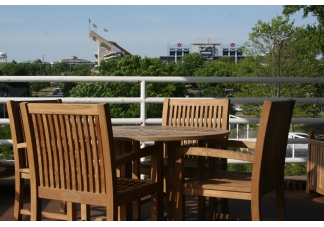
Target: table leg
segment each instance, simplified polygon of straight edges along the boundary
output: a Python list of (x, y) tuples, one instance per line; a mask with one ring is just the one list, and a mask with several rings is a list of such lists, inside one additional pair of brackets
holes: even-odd
[[(140, 199), (133, 201), (133, 212), (134, 220), (141, 220), (141, 199)], [(133, 161), (133, 174), (132, 178), (136, 179), (140, 179), (140, 174), (138, 170), (138, 167), (140, 160), (135, 160), (137, 161)], [(133, 141), (132, 150), (134, 151), (138, 151), (140, 148), (140, 142), (138, 141)]]
[(168, 220), (173, 220), (177, 221), (184, 220), (184, 197), (182, 191), (182, 185), (184, 180), (182, 176), (184, 170), (181, 161), (182, 163), (181, 155), (175, 152), (175, 147), (180, 146), (180, 142), (169, 141), (165, 143), (165, 148), (168, 155), (168, 169), (166, 177), (167, 207), (167, 216)]
[(158, 192), (151, 197), (151, 208), (152, 216), (151, 220), (162, 220), (163, 214), (164, 214), (163, 203), (163, 143), (161, 142), (155, 142), (155, 149), (159, 149), (158, 150), (157, 154), (151, 156), (151, 181), (153, 182), (157, 182), (157, 190)]

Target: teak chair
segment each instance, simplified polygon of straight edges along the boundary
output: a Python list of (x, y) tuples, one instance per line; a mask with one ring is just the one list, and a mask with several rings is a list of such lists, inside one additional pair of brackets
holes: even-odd
[[(228, 130), (230, 99), (226, 98), (222, 99), (188, 99), (166, 98), (165, 97), (163, 107), (162, 122), (162, 126), (171, 126), (200, 127), (224, 129)], [(204, 167), (210, 168), (208, 167), (214, 168), (215, 163), (211, 163), (206, 159), (199, 160), (201, 163), (205, 163), (202, 168), (198, 168), (198, 159), (197, 156), (186, 156), (184, 163), (185, 167), (185, 177), (191, 177), (197, 175), (199, 171), (204, 171)], [(151, 164), (149, 160), (142, 162), (139, 166), (139, 173), (149, 175), (150, 166)], [(205, 141), (182, 141), (182, 146), (193, 146), (202, 145)], [(168, 160), (165, 152), (164, 166), (166, 169)]]
[[(14, 213), (14, 220), (22, 220), (22, 215), (30, 215), (30, 210), (23, 208), (24, 202), (24, 189), (25, 185), (24, 183), (24, 179), (30, 179), (29, 168), (26, 151), (25, 141), (25, 137), (22, 125), (22, 122), (19, 104), (24, 101), (19, 101), (7, 100), (6, 105), (10, 122), (11, 135), (12, 139), (13, 149), (15, 164), (15, 190)], [(27, 101), (33, 103), (52, 103), (50, 104), (62, 103), (62, 99), (58, 99), (54, 100), (47, 100)], [(42, 214), (46, 217), (46, 216), (51, 215), (47, 211)], [(62, 202), (62, 206), (64, 206), (65, 202)]]
[[(197, 147), (177, 147), (175, 152), (176, 156), (176, 162), (178, 162), (175, 175), (180, 175), (183, 168), (183, 163), (184, 155), (193, 155), (231, 159), (234, 159), (252, 162), (253, 166), (252, 173), (221, 171), (195, 177), (185, 180), (182, 175), (181, 179), (183, 183), (183, 195), (204, 196), (210, 197), (210, 208), (215, 211), (209, 214), (211, 219), (226, 219), (243, 220), (244, 217), (227, 214), (221, 214), (216, 212), (215, 198), (221, 198), (251, 200), (251, 216), (252, 220), (261, 220), (261, 197), (272, 190), (276, 191), (278, 215), (279, 220), (285, 220), (286, 218), (284, 195), (284, 169), (286, 149), (290, 124), (293, 112), (295, 100), (289, 100), (287, 101), (264, 101), (257, 137), (255, 143), (229, 140), (225, 141), (213, 141), (219, 145), (230, 147), (249, 147), (254, 149), (254, 155), (250, 154), (221, 149)], [(183, 197), (180, 195), (179, 204), (182, 210), (184, 208)]]
[[(180, 126), (191, 127), (201, 127), (223, 129), (228, 130), (229, 124), (229, 119), (230, 99), (226, 98), (214, 99), (190, 99), (168, 98), (164, 98), (162, 121), (162, 126), (172, 126), (176, 127)], [(196, 156), (191, 156), (187, 155), (184, 160), (185, 172), (184, 170), (185, 177), (191, 177), (202, 173), (208, 169), (209, 171), (217, 168), (226, 170), (227, 166), (227, 162), (226, 159), (217, 159), (219, 160), (205, 158)], [(142, 174), (149, 175), (151, 163), (149, 160), (139, 163), (139, 173)], [(204, 144), (206, 141), (182, 141), (182, 146), (212, 146), (209, 144)], [(203, 196), (198, 199), (199, 209), (199, 215), (203, 215), (205, 208), (205, 200)], [(168, 165), (168, 161), (167, 152), (164, 153), (164, 169), (166, 169)], [(227, 209), (227, 204), (224, 200), (221, 207), (225, 210)], [(164, 193), (166, 191), (166, 184), (164, 183)], [(165, 177), (163, 182), (166, 182)]]
[(117, 178), (116, 167), (140, 158), (141, 155), (152, 155), (153, 161), (157, 164), (158, 153), (152, 149), (126, 153), (121, 157), (115, 157), (113, 136), (110, 113), (108, 104), (62, 104), (54, 106), (49, 104), (20, 103), (20, 105), (26, 138), (30, 175), (31, 197), (31, 220), (41, 220), (41, 199), (53, 199), (67, 202), (67, 212), (68, 220), (76, 220), (75, 203), (102, 206), (106, 206), (106, 220), (118, 220), (118, 207), (125, 204), (129, 205), (136, 199), (151, 195), (151, 220), (158, 220), (159, 205), (157, 207), (157, 185), (158, 174), (157, 169), (153, 165), (151, 174), (157, 177), (153, 177), (152, 181), (123, 178)]

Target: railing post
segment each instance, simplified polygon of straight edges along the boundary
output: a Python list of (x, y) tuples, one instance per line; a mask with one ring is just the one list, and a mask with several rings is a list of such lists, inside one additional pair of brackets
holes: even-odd
[[(140, 112), (141, 126), (145, 126), (147, 114), (146, 101), (147, 94), (146, 87), (146, 81), (144, 80), (141, 81), (140, 90), (140, 97), (141, 101), (140, 108)], [(147, 145), (145, 145), (145, 141), (141, 141), (141, 148), (143, 148)], [(142, 162), (146, 161), (147, 159), (146, 157), (142, 157), (140, 160)], [(145, 179), (145, 174), (141, 174), (140, 177), (141, 179)]]
[(146, 101), (147, 92), (146, 89), (146, 82), (144, 79), (142, 82), (141, 80), (140, 93), (141, 104), (140, 107), (140, 112), (141, 126), (145, 126), (145, 122), (147, 114)]

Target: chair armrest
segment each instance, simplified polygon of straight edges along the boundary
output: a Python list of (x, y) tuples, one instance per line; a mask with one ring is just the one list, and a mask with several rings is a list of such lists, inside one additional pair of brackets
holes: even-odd
[(221, 158), (232, 159), (253, 162), (254, 157), (253, 155), (244, 153), (227, 150), (221, 149), (212, 148), (196, 147), (176, 147), (176, 152), (178, 152), (182, 154), (183, 155), (193, 155), (210, 157)]
[(232, 140), (223, 139), (219, 139), (217, 140), (210, 140), (209, 143), (209, 147), (231, 147), (244, 148), (255, 149), (255, 142), (248, 141)]
[(120, 156), (118, 156), (115, 158), (116, 162), (116, 166), (120, 166), (138, 159), (155, 154), (159, 151), (159, 149), (158, 147), (154, 145), (155, 146), (151, 146), (143, 148), (142, 148), (138, 151), (134, 151), (128, 152)]

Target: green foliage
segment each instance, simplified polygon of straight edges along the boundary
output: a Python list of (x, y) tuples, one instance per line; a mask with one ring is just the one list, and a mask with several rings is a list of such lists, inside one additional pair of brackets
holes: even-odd
[[(106, 62), (102, 61), (99, 69), (100, 75), (119, 76), (167, 76), (169, 72), (167, 66), (162, 63), (158, 58), (148, 58), (146, 57), (142, 59), (140, 56), (134, 55), (132, 56), (126, 56), (117, 60), (109, 60)], [(111, 83), (102, 83), (92, 82), (90, 83), (76, 83), (70, 86), (64, 94), (73, 97), (140, 97), (140, 83), (117, 83), (119, 82)], [(152, 83), (147, 85), (147, 93), (148, 97), (183, 97), (186, 92), (185, 84), (167, 83)], [(112, 104), (110, 107), (112, 117), (119, 118), (138, 118), (140, 115), (140, 104)], [(147, 104), (147, 117), (152, 118), (160, 118), (162, 113), (162, 105), (158, 104)]]
[(288, 176), (305, 176), (307, 173), (307, 164), (286, 164), (285, 167), (285, 174), (283, 175)]
[[(2, 154), (2, 156), (0, 156), (0, 159), (7, 159), (11, 160), (13, 159), (12, 155), (13, 155), (12, 147), (10, 146), (0, 146), (0, 154)], [(0, 139), (11, 139), (11, 135), (10, 126), (8, 125), (3, 125), (1, 126), (0, 127)]]
[(252, 164), (228, 164), (227, 170), (229, 171), (238, 172), (252, 172)]
[(91, 66), (86, 64), (81, 64), (74, 66), (72, 70), (69, 74), (69, 75), (74, 76), (87, 76), (91, 75)]
[(195, 71), (202, 67), (206, 61), (206, 60), (201, 54), (197, 53), (191, 53), (193, 54), (188, 54), (183, 56), (181, 62), (178, 62), (172, 75), (177, 76), (194, 76)]
[[(285, 169), (284, 176), (305, 176), (307, 173), (307, 165), (305, 164), (285, 164)], [(242, 172), (252, 172), (252, 164), (228, 164), (227, 170), (229, 171)]]
[(111, 60), (105, 61), (101, 61), (100, 64), (99, 69), (98, 67), (100, 75), (115, 75), (115, 73), (117, 70), (117, 66), (118, 60), (113, 59)]
[(50, 83), (48, 82), (39, 83), (37, 82), (33, 82), (35, 83), (31, 83), (31, 90), (37, 94), (35, 95), (37, 95), (39, 91), (48, 87), (50, 87)]
[[(322, 77), (323, 67), (323, 63), (315, 58), (320, 52), (320, 47), (314, 35), (309, 28), (301, 27), (295, 27), (294, 22), (290, 22), (288, 17), (277, 16), (269, 22), (264, 22), (259, 20), (249, 35), (249, 42), (245, 43), (244, 50), (248, 57), (240, 61), (235, 69), (233, 74), (239, 76), (244, 76), (277, 77), (281, 76), (288, 77)], [(232, 85), (236, 89), (235, 97), (278, 97), (278, 84), (259, 83), (243, 84), (236, 83)], [(288, 98), (298, 97), (311, 98), (323, 96), (323, 85), (319, 84), (280, 84), (280, 97), (290, 97)], [(319, 105), (305, 104), (299, 104), (295, 106), (294, 117), (317, 117), (321, 109)]]
[(47, 75), (62, 75), (66, 74), (71, 70), (69, 64), (66, 62), (60, 62), (55, 64), (51, 67), (48, 67), (47, 70)]
[(302, 18), (306, 18), (310, 14), (313, 16), (317, 17), (318, 25), (313, 24), (311, 25), (307, 25), (307, 30), (311, 35), (312, 33), (313, 43), (314, 43), (320, 46), (322, 56), (324, 53), (324, 36), (323, 38), (324, 30), (324, 6), (322, 5), (286, 5), (284, 6), (283, 7), (283, 14), (287, 16), (291, 15), (301, 10), (303, 10), (303, 14)]

